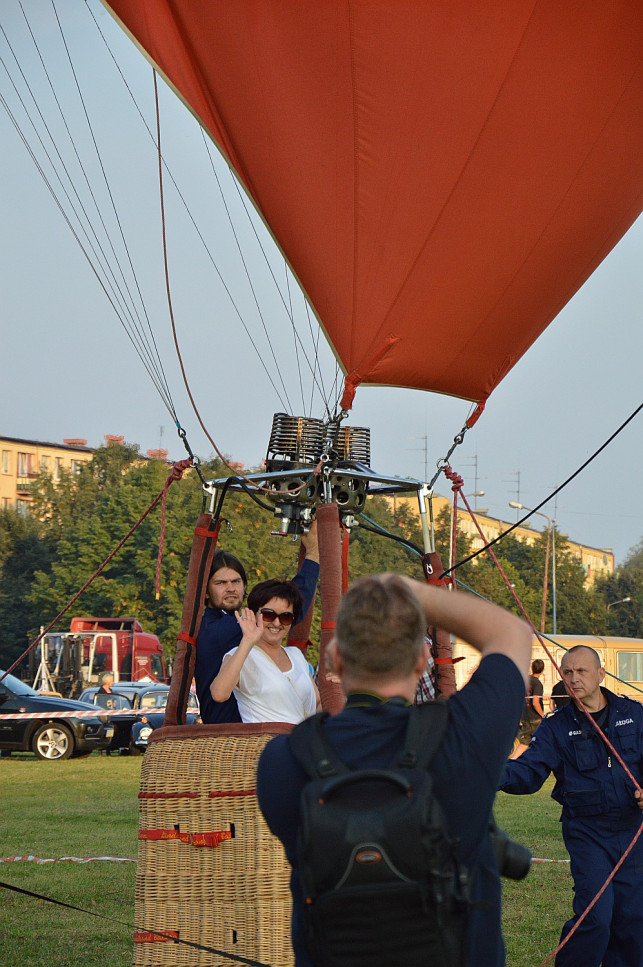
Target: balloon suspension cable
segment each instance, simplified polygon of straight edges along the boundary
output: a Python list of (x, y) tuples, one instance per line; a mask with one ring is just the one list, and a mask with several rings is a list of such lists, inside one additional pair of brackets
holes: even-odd
[(410, 540), (391, 533), (375, 521), (369, 518), (362, 512), (357, 515), (360, 519), (360, 527), (365, 530), (377, 535), (394, 541), (420, 557), (424, 556), (423, 550), (416, 544)]
[(332, 485), (330, 479), (331, 470), (337, 462), (337, 439), (341, 422), (349, 415), (348, 410), (335, 410), (334, 416), (327, 421), (326, 428), (326, 434), (319, 463), (314, 473), (320, 475), (323, 483), (322, 493), (324, 503), (331, 503), (333, 499), (332, 494)]
[(157, 494), (144, 512), (121, 540), (80, 589), (65, 606), (40, 633), (36, 638), (5, 672), (0, 673), (0, 682), (13, 671), (22, 660), (41, 642), (44, 637), (66, 613), (92, 583), (104, 570), (109, 563), (156, 506), (159, 502), (164, 500), (168, 488), (173, 482), (181, 479), (184, 472), (190, 466), (189, 461), (179, 461), (174, 464), (171, 472), (166, 480), (162, 491)]
[[(454, 494), (459, 494), (481, 538), (486, 543), (483, 549), (488, 552), (525, 620), (543, 648), (562, 680), (563, 675), (551, 652), (547, 646), (541, 633), (536, 628), (494, 552), (486, 542), (485, 536), (475, 514), (462, 490), (464, 482), (462, 478), (447, 465), (442, 468), (445, 475), (452, 483)], [(579, 700), (575, 699), (591, 724), (596, 730), (619, 763), (636, 788), (639, 792), (641, 787), (624, 761), (583, 704)], [(442, 578), (449, 573), (445, 571)], [(570, 698), (574, 698), (570, 691)]]
[(466, 422), (461, 430), (454, 438), (452, 446), (444, 457), (437, 461), (437, 471), (428, 485), (428, 489), (432, 491), (437, 480), (442, 472), (446, 472), (445, 468), (449, 468), (449, 459), (457, 447), (462, 444), (466, 433), (470, 427)]
[[(163, 162), (161, 146), (160, 111), (159, 107), (157, 75), (153, 69), (157, 132), (158, 170), (164, 269), (165, 277), (167, 301), (174, 344), (186, 392), (198, 421), (205, 435), (222, 463), (237, 475), (240, 472), (231, 466), (209, 433), (198, 409), (188, 381), (178, 339), (172, 300), (169, 271), (163, 178)], [(184, 437), (184, 443), (190, 455), (194, 458)], [(204, 484), (205, 482), (195, 464), (195, 468)], [(182, 431), (178, 423), (180, 436)]]
[[(638, 405), (635, 409), (607, 439), (562, 483), (551, 492), (532, 509), (528, 510), (526, 514), (487, 544), (486, 539), (483, 547), (473, 552), (465, 558), (457, 562), (451, 570), (458, 568), (471, 561), (484, 552), (490, 547), (500, 542), (521, 526), (542, 508), (560, 493), (596, 459), (625, 429), (643, 410), (643, 403)], [(440, 465), (440, 473), (444, 467)]]
[[(488, 545), (482, 550), (487, 550), (506, 585), (532, 632), (537, 638), (561, 679), (564, 679), (561, 670), (545, 642), (541, 633), (537, 630), (494, 553)], [(597, 894), (582, 914), (556, 950), (540, 966), (545, 967), (568, 941), (580, 924), (587, 916), (616, 874), (643, 831), (643, 822), (633, 839)], [(575, 699), (581, 710), (612, 754), (619, 763), (637, 791), (641, 791), (640, 785), (618, 752), (580, 700)], [(463, 479), (448, 466), (443, 466), (442, 470), (447, 478), (452, 481), (455, 502), (459, 493), (482, 540), (486, 542), (484, 534), (471, 507), (462, 491)], [(566, 684), (570, 700), (575, 698)]]
[(193, 452), (187, 439), (187, 435), (185, 430), (177, 421), (177, 431), (190, 458), (192, 467), (196, 470), (202, 485), (205, 486), (206, 482), (200, 467), (200, 460)]

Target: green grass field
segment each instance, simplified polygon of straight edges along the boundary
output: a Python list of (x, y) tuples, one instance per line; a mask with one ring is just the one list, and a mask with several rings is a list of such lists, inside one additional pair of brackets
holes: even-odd
[[(0, 857), (32, 855), (42, 858), (109, 856), (135, 858), (137, 850), (138, 800), (141, 758), (93, 756), (49, 764), (28, 756), (0, 759)], [(132, 933), (130, 928), (0, 888), (0, 967), (129, 967), (132, 962)], [(571, 911), (571, 883), (568, 864), (537, 863), (523, 882), (504, 881), (504, 925), (509, 967), (537, 967), (556, 946), (561, 925)], [(135, 864), (113, 862), (38, 864), (32, 862), (0, 863), (0, 880), (101, 914), (133, 924)], [(549, 799), (550, 785), (533, 797), (498, 796), (495, 819), (511, 836), (528, 845), (537, 858), (566, 859), (560, 835), (559, 808)]]

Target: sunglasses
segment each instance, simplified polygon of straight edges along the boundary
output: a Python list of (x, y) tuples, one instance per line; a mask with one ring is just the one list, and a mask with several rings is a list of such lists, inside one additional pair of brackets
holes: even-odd
[(259, 612), (267, 623), (273, 623), (277, 618), (283, 627), (289, 627), (294, 622), (294, 616), (293, 612), (289, 611), (278, 613), (272, 609), (268, 608), (263, 608), (259, 610)]

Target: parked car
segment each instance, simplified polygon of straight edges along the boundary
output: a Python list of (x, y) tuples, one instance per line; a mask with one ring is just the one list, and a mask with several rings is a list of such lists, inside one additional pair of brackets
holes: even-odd
[[(8, 674), (0, 683), (0, 752), (9, 754), (14, 751), (33, 752), (38, 758), (48, 760), (66, 759), (75, 756), (86, 755), (95, 750), (103, 750), (109, 747), (114, 735), (114, 727), (107, 714), (99, 712), (92, 704), (38, 693), (27, 684)], [(9, 716), (31, 714), (39, 717), (14, 718)], [(73, 715), (82, 712), (94, 712), (90, 716)]]
[[(127, 743), (131, 751), (144, 752), (147, 747), (149, 737), (153, 730), (162, 726), (169, 692), (169, 685), (151, 682), (119, 682), (114, 685), (111, 695), (100, 694), (97, 687), (86, 688), (79, 698), (83, 701), (96, 703), (110, 699), (127, 702), (130, 708), (137, 714), (133, 722), (127, 717), (128, 726), (130, 730)], [(186, 718), (186, 724), (194, 724), (201, 721), (196, 696), (190, 693)], [(119, 734), (114, 737), (113, 748), (124, 748), (122, 728), (123, 723), (120, 716), (113, 719)]]

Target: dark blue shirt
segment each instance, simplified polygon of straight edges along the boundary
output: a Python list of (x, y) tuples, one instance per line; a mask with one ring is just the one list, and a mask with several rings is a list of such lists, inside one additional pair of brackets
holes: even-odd
[[(609, 829), (618, 826), (636, 826), (641, 820), (641, 813), (634, 796), (634, 785), (585, 714), (571, 703), (546, 716), (538, 727), (527, 750), (518, 759), (507, 762), (500, 789), (514, 795), (532, 793), (540, 788), (549, 774), (553, 772), (556, 782), (551, 796), (563, 806), (563, 820), (570, 821), (581, 818), (606, 821)], [(602, 692), (608, 701), (605, 733), (639, 784), (643, 781), (643, 706), (638, 702), (617, 695), (602, 687)]]
[[(242, 633), (234, 613), (220, 609), (205, 607), (197, 640), (196, 653), (195, 676), (196, 689), (203, 723), (212, 724), (242, 722), (234, 693), (224, 702), (218, 703), (213, 700), (210, 691), (210, 685), (219, 672), (225, 654), (240, 644)], [(305, 615), (313, 600), (319, 574), (319, 564), (306, 559), (293, 579), (302, 594), (303, 602), (303, 614)]]
[[(492, 806), (498, 784), (517, 729), (524, 704), (525, 684), (515, 664), (504, 655), (493, 654), (485, 658), (464, 689), (449, 699), (449, 725), (430, 768), (436, 793), (453, 836), (459, 839), (459, 860), (473, 872), (472, 900), (481, 904), (469, 917), (467, 938), (468, 964), (489, 967), (500, 967), (506, 962), (500, 924), (500, 880), (488, 830)], [(293, 917), (292, 932), (297, 967), (311, 967), (302, 935), (301, 910), (303, 902), (297, 867), (297, 838), (301, 792), (308, 779), (290, 751), (287, 734), (269, 741), (258, 764), (257, 787), (258, 802), (271, 831), (283, 842), (292, 870)], [(350, 768), (368, 767), (385, 768), (395, 760), (403, 744), (409, 709), (387, 703), (368, 708), (349, 708), (325, 721), (326, 735), (343, 762)]]

